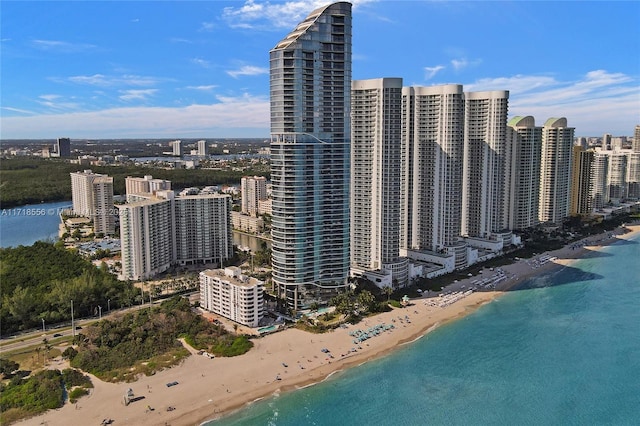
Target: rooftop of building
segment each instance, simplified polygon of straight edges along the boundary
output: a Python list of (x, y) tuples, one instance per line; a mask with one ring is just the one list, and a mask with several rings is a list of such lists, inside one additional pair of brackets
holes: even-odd
[(241, 287), (252, 287), (265, 284), (264, 282), (253, 277), (242, 274), (240, 268), (233, 266), (222, 269), (208, 269), (199, 273), (212, 278), (216, 278), (222, 281)]

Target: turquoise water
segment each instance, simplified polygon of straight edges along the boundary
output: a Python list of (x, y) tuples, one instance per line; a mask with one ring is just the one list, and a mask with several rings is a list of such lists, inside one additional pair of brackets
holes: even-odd
[(0, 247), (13, 247), (21, 245), (30, 246), (35, 242), (41, 240), (49, 240), (56, 241), (58, 234), (58, 226), (60, 222), (59, 215), (62, 209), (67, 208), (71, 206), (71, 201), (65, 201), (63, 202), (47, 203), (28, 205), (20, 207), (0, 210)]
[(636, 240), (618, 243), (556, 272), (527, 281), (517, 289), (458, 321), (438, 329), (412, 344), (405, 346), (387, 357), (338, 374), (318, 385), (261, 401), (231, 416), (207, 425), (578, 425), (640, 425), (640, 238)]

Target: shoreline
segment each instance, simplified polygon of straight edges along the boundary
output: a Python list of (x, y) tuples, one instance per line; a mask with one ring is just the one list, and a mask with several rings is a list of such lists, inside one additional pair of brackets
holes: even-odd
[[(628, 239), (640, 233), (640, 225), (636, 222), (624, 231), (620, 229), (590, 236), (554, 251), (540, 254), (530, 259), (522, 259), (492, 271), (485, 269), (482, 274), (467, 278), (449, 286), (440, 293), (463, 292), (483, 279), (496, 280), (495, 289), (480, 289), (448, 304), (444, 303), (452, 294), (441, 297), (435, 296), (412, 299), (410, 305), (363, 319), (360, 323), (321, 334), (314, 334), (292, 328), (253, 340), (254, 346), (249, 352), (239, 357), (210, 359), (195, 355), (188, 358), (178, 366), (161, 371), (132, 383), (107, 383), (92, 377), (95, 386), (90, 395), (82, 398), (75, 405), (68, 403), (63, 407), (17, 423), (23, 425), (99, 424), (105, 418), (112, 418), (116, 424), (157, 425), (199, 425), (234, 413), (258, 401), (283, 393), (304, 388), (326, 381), (348, 369), (388, 355), (401, 346), (413, 343), (437, 328), (464, 317), (516, 287), (528, 279), (569, 266), (578, 259), (589, 258), (590, 254), (621, 239)], [(357, 344), (349, 332), (381, 325), (394, 327)], [(124, 407), (121, 399), (128, 388), (144, 399)], [(169, 387), (165, 384), (177, 380), (179, 385)], [(65, 368), (62, 361), (52, 368)], [(328, 348), (333, 359), (321, 350)], [(168, 412), (167, 407), (176, 407)]]

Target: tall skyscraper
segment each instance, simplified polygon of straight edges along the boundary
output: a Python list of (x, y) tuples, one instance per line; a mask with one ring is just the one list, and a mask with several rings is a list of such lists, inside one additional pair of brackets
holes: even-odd
[(63, 158), (69, 158), (71, 155), (70, 142), (70, 138), (58, 138), (56, 143), (55, 150), (57, 154), (58, 157)]
[(571, 195), (570, 215), (589, 216), (592, 212), (592, 197), (591, 197), (593, 182), (592, 175), (594, 156), (594, 150), (586, 150), (581, 146), (577, 145), (573, 147), (572, 172)]
[(338, 289), (346, 285), (349, 266), (349, 187), (351, 56), (351, 3), (339, 2), (316, 9), (270, 51), (271, 157), (273, 211), (272, 224), (272, 261), (273, 281), (280, 295), (286, 296), (289, 307), (297, 309), (314, 301), (325, 301)]
[(628, 153), (627, 177), (626, 181), (628, 186), (627, 193), (627, 197), (634, 200), (640, 199), (640, 151), (636, 152), (632, 152)]
[(609, 163), (609, 157), (604, 150), (596, 150), (594, 156), (592, 167), (592, 175), (591, 198), (592, 208), (596, 210), (602, 209), (609, 201), (608, 181)]
[(609, 193), (609, 200), (618, 203), (627, 198), (627, 172), (628, 158), (625, 152), (614, 151), (609, 154), (609, 163), (608, 182), (607, 182)]
[(456, 268), (466, 265), (466, 245), (460, 242), (461, 225), (464, 136), (464, 97), (462, 85), (445, 85), (429, 87), (403, 87), (403, 129), (401, 195), (401, 250), (427, 250), (435, 252), (452, 251), (456, 256)]
[(509, 230), (521, 230), (538, 225), (540, 164), (542, 128), (535, 125), (534, 116), (517, 116), (508, 121), (508, 136), (511, 140), (509, 176), (508, 181), (508, 190)]
[(77, 215), (89, 218), (93, 221), (94, 233), (99, 234), (112, 235), (115, 231), (115, 223), (113, 197), (113, 178), (106, 175), (96, 174), (89, 170), (85, 170), (82, 172), (74, 172), (70, 173), (71, 179), (73, 212)]
[(399, 257), (400, 241), (400, 191), (402, 127), (401, 113), (402, 109), (402, 78), (383, 78), (379, 79), (352, 81), (352, 95), (351, 126), (352, 130), (351, 151), (351, 271), (357, 275), (369, 271), (380, 271), (388, 276), (392, 285), (405, 286), (408, 280), (408, 259)]
[(265, 200), (267, 199), (266, 178), (262, 176), (246, 176), (241, 178), (241, 212), (253, 216), (257, 216), (259, 211), (258, 207), (259, 201)]
[(570, 198), (571, 168), (572, 149), (575, 129), (567, 126), (567, 118), (550, 118), (545, 122), (542, 131), (541, 166), (539, 208), (539, 219), (541, 223), (550, 222), (560, 225), (569, 214)]
[(508, 226), (508, 211), (506, 185), (507, 174), (510, 165), (507, 160), (510, 147), (507, 140), (508, 91), (492, 91), (490, 92), (465, 92), (464, 172), (462, 198), (462, 216), (461, 233), (466, 236), (486, 238), (492, 234), (504, 231)]
[(634, 137), (632, 143), (632, 151), (638, 153), (640, 153), (640, 125), (636, 125), (634, 131)]

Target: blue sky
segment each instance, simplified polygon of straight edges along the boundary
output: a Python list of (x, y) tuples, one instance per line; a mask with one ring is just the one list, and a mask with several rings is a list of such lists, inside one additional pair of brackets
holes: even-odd
[[(163, 138), (265, 137), (269, 136), (269, 50), (313, 9), (328, 2), (308, 0), (288, 1), (1, 1), (0, 8), (1, 29), (0, 86), (0, 138)], [(636, 1), (474, 1), (429, 1), (353, 0), (353, 79), (403, 77), (405, 85), (464, 84), (465, 91), (510, 90), (509, 115), (533, 115), (540, 126), (549, 117), (565, 116), (578, 136), (631, 135), (640, 118), (640, 3)]]

